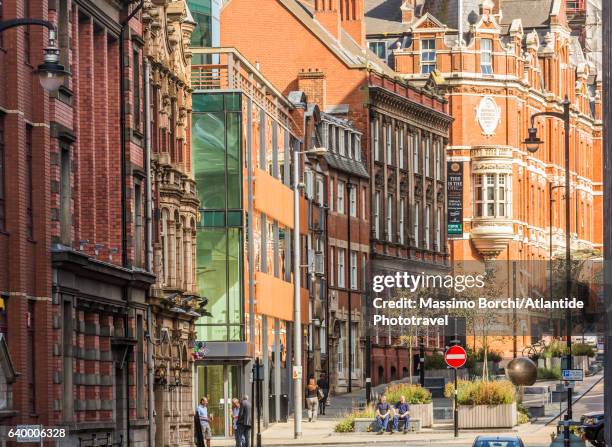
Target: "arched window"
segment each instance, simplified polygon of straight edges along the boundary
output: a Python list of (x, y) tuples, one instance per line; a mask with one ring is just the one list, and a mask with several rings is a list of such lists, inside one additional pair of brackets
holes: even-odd
[(161, 234), (162, 256), (162, 281), (165, 286), (169, 283), (169, 270), (168, 266), (169, 252), (168, 227), (169, 213), (166, 208), (162, 208), (161, 215)]

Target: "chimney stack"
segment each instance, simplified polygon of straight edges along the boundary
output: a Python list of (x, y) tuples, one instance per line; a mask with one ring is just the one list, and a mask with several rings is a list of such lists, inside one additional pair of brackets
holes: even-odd
[(400, 8), (402, 15), (402, 23), (407, 24), (411, 23), (415, 17), (415, 7), (414, 0), (404, 0)]
[(364, 8), (364, 0), (340, 0), (341, 26), (361, 47), (365, 47), (365, 31)]
[(341, 29), (341, 25), (339, 3), (340, 0), (315, 0), (315, 5), (314, 18), (329, 32), (333, 35), (335, 39), (340, 40)]
[(308, 102), (318, 105), (321, 110), (324, 110), (326, 106), (326, 74), (317, 69), (313, 70), (309, 69), (308, 71), (301, 71), (298, 75), (298, 89), (304, 93), (308, 99)]

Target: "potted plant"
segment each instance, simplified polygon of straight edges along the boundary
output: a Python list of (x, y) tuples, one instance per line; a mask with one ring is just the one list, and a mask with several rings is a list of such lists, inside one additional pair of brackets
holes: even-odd
[[(517, 425), (517, 411), (515, 387), (509, 380), (489, 381), (463, 381), (458, 382), (458, 393), (457, 398), (459, 406), (459, 428), (511, 428)], [(444, 395), (449, 398), (454, 398), (454, 384), (447, 384)]]

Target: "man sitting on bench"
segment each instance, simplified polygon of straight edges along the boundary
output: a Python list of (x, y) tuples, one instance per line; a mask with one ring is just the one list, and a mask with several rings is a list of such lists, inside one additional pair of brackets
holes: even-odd
[(379, 402), (376, 406), (376, 420), (379, 430), (377, 434), (382, 435), (387, 429), (391, 416), (391, 406), (386, 402), (386, 398), (383, 394), (380, 398)]
[(406, 402), (406, 398), (402, 395), (399, 402), (396, 403), (394, 407), (395, 409), (395, 414), (393, 422), (393, 427), (395, 431), (399, 431), (399, 427), (403, 426), (402, 430), (404, 434), (407, 433), (410, 419), (409, 406)]

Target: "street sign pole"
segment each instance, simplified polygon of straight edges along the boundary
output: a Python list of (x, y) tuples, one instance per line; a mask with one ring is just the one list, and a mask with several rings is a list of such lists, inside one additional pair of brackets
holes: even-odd
[(454, 424), (454, 437), (457, 438), (459, 434), (458, 417), (458, 379), (457, 368), (454, 368)]

